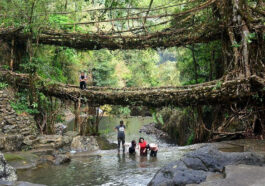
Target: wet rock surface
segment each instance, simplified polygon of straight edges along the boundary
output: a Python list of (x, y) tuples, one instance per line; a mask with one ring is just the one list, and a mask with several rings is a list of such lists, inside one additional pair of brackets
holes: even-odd
[(94, 151), (99, 150), (99, 148), (96, 138), (92, 136), (77, 136), (75, 137), (74, 137), (72, 142), (71, 145), (71, 150), (80, 152), (89, 151), (93, 152)]
[(117, 149), (117, 144), (115, 143), (111, 143), (104, 137), (98, 136), (94, 137), (96, 138), (98, 145), (101, 150), (106, 150)]
[(56, 165), (58, 165), (70, 162), (71, 160), (69, 155), (63, 154), (58, 154), (60, 155), (56, 155), (54, 161), (52, 162)]
[(71, 160), (70, 155), (68, 154), (55, 154), (53, 155), (44, 155), (40, 156), (39, 161), (38, 159), (38, 164), (43, 164), (48, 163), (54, 165), (60, 165), (65, 163), (69, 163)]
[(161, 186), (166, 185), (175, 185), (198, 184), (207, 180), (206, 178), (214, 173), (219, 173), (224, 174), (226, 166), (231, 165), (240, 165), (238, 164), (253, 165), (260, 166), (265, 165), (265, 160), (264, 156), (258, 155), (254, 153), (248, 152), (235, 152), (233, 153), (221, 152), (214, 147), (215, 146), (207, 145), (200, 148), (195, 151), (187, 153), (182, 159), (171, 163), (167, 165), (158, 171), (154, 177), (148, 185), (151, 186), (157, 185)]
[(206, 181), (199, 184), (189, 184), (189, 186), (198, 186), (196, 185), (205, 186), (251, 186), (249, 185), (256, 186), (264, 186), (265, 182), (265, 176), (264, 178), (265, 172), (265, 168), (264, 166), (260, 166), (246, 165), (241, 164), (239, 165), (229, 165), (225, 167), (225, 177), (211, 177), (207, 176)]
[(170, 140), (170, 138), (168, 134), (160, 129), (159, 129), (158, 125), (154, 123), (150, 123), (150, 124), (145, 125), (138, 131), (141, 133), (143, 132), (147, 134), (152, 134), (156, 136), (161, 139), (163, 139), (169, 142)]
[(39, 157), (38, 156), (34, 154), (29, 152), (25, 152), (21, 151), (21, 152), (4, 153), (5, 158), (9, 165), (10, 165), (16, 169), (26, 169), (33, 168), (37, 166)]
[(7, 164), (6, 160), (5, 160), (4, 156), (0, 151), (0, 181), (15, 181), (17, 180), (17, 176), (14, 168)]

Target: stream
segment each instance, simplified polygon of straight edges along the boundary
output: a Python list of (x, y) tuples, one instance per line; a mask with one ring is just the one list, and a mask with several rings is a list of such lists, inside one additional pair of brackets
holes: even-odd
[[(78, 153), (74, 154), (70, 163), (57, 166), (46, 164), (33, 169), (19, 170), (18, 173), (19, 180), (42, 184), (58, 186), (79, 185), (103, 185), (107, 186), (112, 185), (147, 185), (155, 174), (162, 166), (167, 164), (182, 157), (190, 148), (178, 147), (177, 146), (168, 144), (152, 135), (148, 135), (143, 133), (139, 133), (139, 129), (144, 125), (152, 122), (152, 117), (131, 117), (129, 118), (123, 119), (126, 126), (126, 154), (118, 154), (116, 149), (114, 150), (101, 150), (94, 153)], [(147, 143), (155, 143), (159, 144), (159, 149), (157, 157), (140, 157), (139, 155), (131, 156), (128, 154), (128, 150), (130, 143), (130, 141), (134, 139), (138, 142), (139, 137), (144, 137)], [(120, 118), (110, 117), (104, 117), (100, 122), (100, 131), (102, 135), (106, 136), (109, 141), (113, 142), (117, 142), (116, 136), (116, 132), (114, 131), (114, 127), (119, 124)], [(70, 130), (73, 124), (69, 122), (69, 128)]]

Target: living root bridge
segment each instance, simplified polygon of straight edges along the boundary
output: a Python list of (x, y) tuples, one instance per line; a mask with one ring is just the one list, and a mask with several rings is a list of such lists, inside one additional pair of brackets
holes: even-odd
[[(50, 83), (46, 80), (43, 80), (39, 77), (36, 78), (37, 89), (47, 95), (56, 97), (60, 99), (68, 99), (77, 102), (80, 98), (82, 102), (95, 106), (107, 104), (114, 105), (141, 105), (153, 107), (160, 107), (170, 105), (181, 106), (209, 105), (239, 103), (248, 101), (255, 105), (255, 96), (258, 95), (263, 98), (265, 97), (265, 79), (256, 76), (252, 76), (245, 79), (236, 79), (223, 82), (219, 80), (209, 82), (195, 85), (178, 87), (166, 87), (144, 88), (122, 88), (94, 87), (90, 87), (86, 90), (80, 90), (78, 86), (56, 83)], [(0, 70), (2, 78), (14, 85), (25, 88), (29, 86), (29, 75), (16, 73), (10, 71)]]

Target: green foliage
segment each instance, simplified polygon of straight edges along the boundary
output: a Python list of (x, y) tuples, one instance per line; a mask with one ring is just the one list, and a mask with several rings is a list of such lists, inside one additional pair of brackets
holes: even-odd
[(151, 111), (152, 115), (152, 117), (155, 123), (162, 125), (164, 125), (164, 122), (162, 114), (161, 114), (155, 111), (157, 110), (154, 109), (149, 110)]
[(74, 23), (74, 20), (73, 20), (66, 16), (62, 15), (50, 15), (49, 20), (50, 23), (55, 26), (63, 30), (72, 30), (74, 28), (73, 25), (66, 25), (69, 24)]
[(2, 65), (1, 67), (6, 70), (9, 70), (11, 68), (7, 65)]
[(193, 144), (195, 136), (195, 134), (193, 130), (189, 137), (187, 141), (187, 144), (185, 145), (189, 145)]
[(32, 105), (29, 104), (28, 99), (28, 93), (26, 92), (19, 92), (21, 93), (17, 93), (16, 98), (17, 96), (17, 100), (13, 102), (12, 100), (10, 103), (11, 107), (19, 114), (21, 114), (25, 112), (29, 114), (37, 114), (39, 113), (38, 108), (37, 110), (38, 105), (37, 103), (33, 103)]
[(113, 106), (112, 105), (111, 110), (107, 111), (111, 114), (117, 116), (126, 117), (130, 116), (131, 110), (129, 107), (130, 106), (125, 107), (121, 106)]
[(128, 107), (120, 107), (119, 109), (119, 113), (124, 116), (129, 116), (131, 112), (130, 108)]
[[(31, 74), (36, 72), (40, 67), (42, 62), (41, 62), (40, 58), (34, 57), (33, 57), (31, 62), (25, 62), (21, 64), (20, 63), (20, 67), (24, 70), (23, 71), (27, 73), (31, 73)], [(25, 58), (24, 60), (26, 60)]]
[(217, 81), (217, 82), (214, 88), (212, 89), (215, 90), (221, 88), (222, 82), (223, 81)]
[(112, 55), (110, 51), (106, 50), (99, 50), (101, 51), (91, 53), (91, 60), (94, 60), (89, 62), (92, 68), (93, 82), (94, 85), (99, 86), (111, 86), (116, 85), (117, 81), (117, 80), (114, 74), (115, 70), (115, 65), (112, 60), (113, 60), (114, 56)]
[(242, 45), (240, 44), (235, 41), (234, 42), (232, 45), (232, 47), (238, 48)]
[[(220, 64), (216, 62), (215, 61), (221, 57), (221, 44), (218, 42), (210, 42), (212, 43), (204, 44), (198, 44), (193, 46), (189, 46), (186, 48), (178, 48), (177, 51), (177, 68), (180, 72), (179, 79), (182, 84), (185, 85), (200, 83), (215, 79), (219, 77), (220, 77)], [(195, 64), (196, 62), (197, 72), (195, 72)], [(196, 79), (196, 74), (197, 76), (197, 82)], [(193, 59), (193, 54), (194, 54), (194, 58)], [(192, 49), (193, 51), (194, 53), (192, 53)], [(195, 61), (194, 63), (194, 59), (195, 57)]]
[(62, 114), (58, 114), (56, 117), (55, 123), (56, 121), (56, 123), (60, 123), (64, 122), (63, 115)]
[(252, 40), (256, 39), (256, 33), (249, 33), (247, 36), (247, 42), (250, 43), (252, 42)]
[(108, 129), (100, 130), (100, 137), (102, 135), (106, 135), (110, 133), (111, 129), (110, 131), (110, 128), (106, 128)]
[(0, 82), (0, 90), (2, 90), (6, 88), (7, 88), (8, 84), (4, 82)]

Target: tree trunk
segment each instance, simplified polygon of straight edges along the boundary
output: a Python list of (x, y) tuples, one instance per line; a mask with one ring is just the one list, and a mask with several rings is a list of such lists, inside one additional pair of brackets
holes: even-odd
[(196, 84), (198, 83), (198, 79), (197, 66), (198, 65), (196, 60), (195, 53), (195, 49), (194, 45), (192, 45), (192, 49), (191, 47), (193, 61), (194, 69), (195, 80)]
[(14, 51), (15, 45), (14, 47), (15, 44), (14, 37), (11, 42), (11, 47), (10, 62), (10, 70), (13, 71), (14, 61)]
[(75, 102), (75, 120), (74, 127), (74, 131), (79, 131), (80, 133), (80, 109), (81, 103), (79, 98), (77, 102)]
[(213, 68), (215, 55), (215, 51), (214, 48), (211, 52), (210, 69), (209, 67), (210, 71), (209, 76), (209, 80), (212, 81), (213, 79)]
[(202, 142), (206, 140), (207, 140), (208, 136), (209, 136), (209, 132), (212, 132), (208, 129), (207, 129), (205, 125), (203, 119), (203, 115), (202, 108), (203, 107), (199, 106), (197, 108), (197, 113), (198, 115), (197, 120), (198, 124), (197, 122), (196, 133), (196, 141), (198, 142)]

